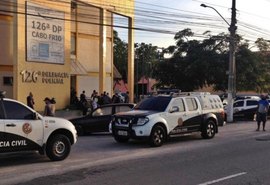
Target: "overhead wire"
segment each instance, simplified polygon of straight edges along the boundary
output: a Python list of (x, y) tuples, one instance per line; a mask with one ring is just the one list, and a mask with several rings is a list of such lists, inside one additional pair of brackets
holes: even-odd
[[(150, 5), (154, 7), (158, 7), (166, 9), (168, 11), (140, 7), (135, 7), (135, 25), (136, 25), (133, 29), (140, 31), (151, 32), (175, 35), (176, 32), (182, 29), (189, 27), (199, 30), (205, 31), (205, 29), (213, 30), (216, 32), (224, 32), (224, 30), (228, 31), (227, 29), (227, 25), (223, 23), (219, 18), (196, 12), (175, 9), (143, 2), (136, 2), (145, 5)], [(262, 36), (266, 37), (270, 35), (268, 35), (267, 30), (263, 30), (253, 25), (247, 24), (241, 21), (238, 25), (238, 30), (242, 32), (247, 35), (252, 36), (256, 32), (258, 36)], [(101, 25), (97, 22), (99, 21), (99, 16), (88, 12), (86, 13), (79, 13), (78, 15), (79, 19), (86, 19), (87, 21), (79, 21), (82, 23), (97, 25)], [(127, 25), (126, 17), (113, 17), (114, 23), (112, 24), (107, 24), (104, 26), (112, 26), (116, 28), (126, 29), (130, 28)], [(121, 4), (115, 8), (128, 11), (133, 8)], [(14, 2), (13, 6), (20, 6), (24, 8), (24, 4), (18, 4)], [(112, 19), (112, 16), (106, 16), (105, 19)], [(59, 0), (58, 2), (66, 3), (68, 2)], [(86, 10), (87, 10), (87, 7), (79, 7)], [(57, 0), (49, 0), (52, 2)], [(7, 0), (2, 0), (3, 3)], [(96, 5), (102, 5), (101, 4), (93, 4)], [(169, 12), (168, 10), (174, 10)], [(178, 13), (180, 12), (186, 12), (184, 13)], [(108, 6), (111, 7), (110, 3)], [(63, 5), (66, 6), (71, 6), (69, 5)], [(71, 21), (76, 21), (74, 20), (68, 20)], [(175, 11), (178, 11), (177, 14)], [(16, 13), (15, 11), (12, 13)]]

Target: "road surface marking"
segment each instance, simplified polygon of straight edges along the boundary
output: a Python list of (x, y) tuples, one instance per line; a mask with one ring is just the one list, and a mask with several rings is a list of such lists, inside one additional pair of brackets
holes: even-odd
[(247, 172), (244, 172), (236, 174), (221, 178), (216, 180), (210, 181), (203, 183), (197, 185), (209, 185), (219, 182), (234, 178), (240, 176), (247, 174)]

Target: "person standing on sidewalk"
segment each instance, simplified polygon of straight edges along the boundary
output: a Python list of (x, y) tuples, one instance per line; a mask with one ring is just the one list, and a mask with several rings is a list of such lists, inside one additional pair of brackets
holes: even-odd
[(54, 115), (52, 111), (53, 111), (52, 108), (51, 103), (51, 99), (47, 97), (44, 99), (45, 105), (44, 111), (43, 115), (46, 116), (52, 116), (53, 118)]
[(86, 97), (84, 89), (80, 95), (80, 108), (81, 106), (83, 116), (85, 116), (87, 113), (88, 109), (87, 102), (88, 104)]
[(33, 109), (34, 109), (34, 104), (35, 104), (32, 92), (31, 93), (30, 91), (29, 96), (27, 96), (27, 105)]
[(257, 115), (256, 120), (257, 118), (257, 130), (255, 131), (259, 131), (260, 129), (260, 125), (262, 121), (263, 124), (263, 131), (266, 131), (265, 128), (266, 123), (267, 119), (268, 110), (269, 108), (269, 104), (267, 100), (266, 101), (266, 97), (265, 95), (261, 95), (261, 99), (258, 103)]

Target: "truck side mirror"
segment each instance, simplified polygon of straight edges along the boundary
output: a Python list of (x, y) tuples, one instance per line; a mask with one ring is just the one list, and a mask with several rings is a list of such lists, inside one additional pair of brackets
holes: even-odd
[(39, 118), (38, 114), (35, 112), (33, 112), (33, 120), (38, 120)]
[(177, 106), (173, 106), (170, 110), (169, 112), (171, 113), (178, 112), (179, 112), (179, 108)]

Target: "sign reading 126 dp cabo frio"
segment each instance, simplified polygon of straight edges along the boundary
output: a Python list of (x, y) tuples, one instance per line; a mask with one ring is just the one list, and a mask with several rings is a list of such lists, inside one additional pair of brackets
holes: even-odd
[(26, 18), (27, 18), (26, 30), (27, 34), (27, 61), (50, 63), (64, 64), (65, 54), (64, 56), (65, 48), (64, 44), (65, 36), (65, 22), (64, 18), (65, 16), (64, 12), (63, 12), (35, 4), (27, 2), (26, 10), (27, 14)]

